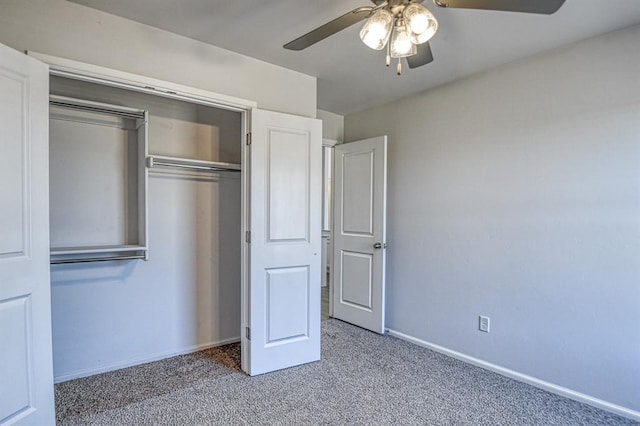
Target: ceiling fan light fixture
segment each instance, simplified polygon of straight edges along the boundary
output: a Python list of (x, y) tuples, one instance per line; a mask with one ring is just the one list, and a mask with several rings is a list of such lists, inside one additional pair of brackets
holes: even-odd
[[(401, 73), (401, 58), (406, 58), (409, 68), (417, 68), (432, 62), (433, 57), (429, 41), (435, 34), (439, 25), (434, 15), (420, 3), (426, 0), (370, 0), (375, 6), (365, 6), (354, 9), (328, 22), (282, 46), (290, 50), (302, 50), (360, 21), (367, 20), (360, 32), (360, 38), (369, 47), (376, 50), (387, 48), (385, 65), (390, 66), (392, 57), (398, 60), (397, 73)], [(439, 8), (491, 10), (553, 15), (567, 0), (432, 0), (433, 4)]]
[(368, 18), (360, 33), (361, 40), (369, 47), (376, 50), (380, 50), (383, 49), (391, 33), (393, 26), (393, 14), (389, 11), (385, 9), (380, 9)]
[(411, 36), (413, 43), (418, 44), (424, 43), (430, 40), (436, 32), (438, 27), (438, 23), (434, 15), (425, 7), (418, 3), (411, 3), (403, 10), (402, 14), (405, 21), (411, 32)]
[(399, 20), (393, 30), (390, 42), (390, 56), (393, 58), (400, 58), (415, 55), (417, 52), (417, 47), (412, 41), (409, 29), (401, 20)]

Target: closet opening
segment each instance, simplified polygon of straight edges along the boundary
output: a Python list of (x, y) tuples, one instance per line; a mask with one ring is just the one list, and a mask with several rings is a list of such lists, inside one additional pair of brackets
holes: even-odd
[[(242, 167), (246, 112), (52, 75), (50, 81), (52, 99), (72, 99), (71, 103), (98, 106), (95, 110), (52, 105), (50, 119), (50, 211), (52, 258), (51, 272), (54, 375), (57, 383), (218, 346), (237, 344), (230, 352), (238, 361), (233, 367), (240, 370), (239, 346), (241, 327), (243, 196)], [(137, 116), (127, 117), (116, 114), (116, 110), (137, 112)]]

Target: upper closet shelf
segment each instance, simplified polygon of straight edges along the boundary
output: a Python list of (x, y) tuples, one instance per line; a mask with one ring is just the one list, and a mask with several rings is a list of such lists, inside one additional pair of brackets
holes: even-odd
[(153, 155), (147, 156), (147, 165), (149, 168), (160, 167), (171, 167), (204, 171), (226, 171), (237, 172), (241, 170), (241, 164), (188, 159), (176, 157)]

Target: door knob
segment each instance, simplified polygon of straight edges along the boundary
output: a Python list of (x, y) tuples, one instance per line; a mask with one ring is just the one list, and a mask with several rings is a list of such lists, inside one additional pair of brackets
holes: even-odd
[(376, 242), (373, 246), (374, 249), (381, 249), (382, 247), (382, 243), (378, 242)]

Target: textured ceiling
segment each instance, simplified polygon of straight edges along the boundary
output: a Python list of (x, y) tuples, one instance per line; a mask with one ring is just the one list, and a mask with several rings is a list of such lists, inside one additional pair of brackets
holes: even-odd
[(431, 43), (435, 61), (414, 71), (406, 68), (402, 76), (396, 76), (395, 67), (385, 68), (384, 53), (369, 49), (359, 40), (358, 33), (362, 24), (358, 24), (300, 52), (284, 50), (282, 45), (318, 26), (357, 7), (371, 4), (366, 0), (156, 0), (69, 0), (74, 2), (215, 45), (233, 51), (318, 77), (318, 108), (341, 114), (351, 113), (371, 106), (401, 98), (492, 67), (583, 39), (640, 23), (640, 0), (568, 0), (556, 14), (550, 16), (503, 12), (437, 8), (428, 1), (424, 3), (439, 20), (439, 29)]

